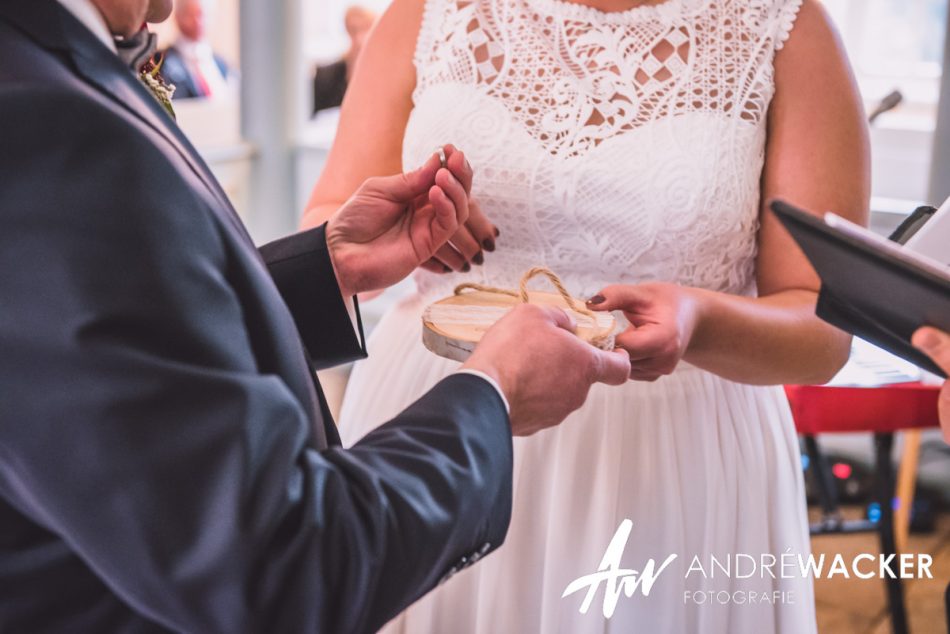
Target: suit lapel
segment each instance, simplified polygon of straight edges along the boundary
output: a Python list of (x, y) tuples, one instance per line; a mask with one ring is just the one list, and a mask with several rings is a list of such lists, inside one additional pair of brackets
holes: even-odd
[(22, 31), (44, 48), (58, 53), (72, 63), (73, 69), (85, 82), (161, 136), (182, 159), (206, 189), (214, 211), (252, 247), (253, 242), (214, 176), (185, 136), (131, 70), (55, 0), (0, 0), (0, 18)]
[[(266, 268), (249, 234), (207, 166), (181, 131), (149, 92), (124, 64), (80, 23), (54, 0), (0, 0), (0, 18), (23, 32), (45, 49), (56, 53), (67, 65), (71, 59), (73, 68), (91, 87), (115, 103), (163, 138), (184, 161), (207, 191), (205, 197), (212, 211), (233, 228), (248, 246), (248, 254), (260, 265), (263, 275), (267, 275)], [(339, 445), (339, 439), (309, 359), (304, 360), (312, 384), (305, 385), (301, 397), (308, 402), (310, 412), (323, 414), (314, 429), (318, 446), (325, 447), (327, 441)], [(306, 351), (301, 342), (302, 355), (306, 357)]]
[[(243, 224), (210, 171), (191, 144), (157, 101), (120, 60), (87, 33), (85, 27), (72, 20), (72, 16), (64, 16), (64, 32), (71, 43), (70, 48), (78, 71), (90, 82), (165, 138), (176, 150), (215, 197), (220, 204), (214, 206), (214, 211), (223, 216), (246, 241), (254, 258), (264, 267), (260, 254)], [(301, 341), (301, 347), (305, 356), (306, 367), (313, 385), (308, 390), (311, 411), (320, 412), (322, 420), (317, 420), (314, 429), (317, 445), (323, 448), (329, 444), (340, 445), (340, 439), (321, 388), (317, 379), (305, 347)], [(65, 22), (66, 17), (76, 24)]]

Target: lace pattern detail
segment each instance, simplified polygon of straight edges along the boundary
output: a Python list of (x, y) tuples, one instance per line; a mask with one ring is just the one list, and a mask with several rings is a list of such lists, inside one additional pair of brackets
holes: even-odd
[[(404, 164), (418, 165), (436, 144), (452, 142), (465, 149), (476, 170), (476, 197), (502, 231), (501, 248), (474, 276), (485, 283), (512, 286), (527, 267), (544, 264), (559, 273), (575, 294), (593, 292), (606, 283), (661, 280), (738, 293), (754, 293), (754, 258), (766, 116), (774, 92), (773, 59), (790, 32), (802, 0), (671, 0), (618, 13), (605, 13), (563, 0), (427, 0), (416, 51), (417, 86), (404, 144)], [(420, 288), (442, 291), (460, 280), (419, 274)]]

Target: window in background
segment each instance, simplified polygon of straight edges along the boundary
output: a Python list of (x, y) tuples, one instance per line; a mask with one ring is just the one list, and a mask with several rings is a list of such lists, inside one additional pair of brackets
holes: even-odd
[(841, 31), (865, 99), (873, 103), (894, 89), (900, 90), (908, 106), (922, 116), (928, 114), (932, 127), (935, 105), (938, 99), (947, 15), (947, 0), (823, 0)]
[(910, 211), (927, 199), (931, 158), (940, 86), (948, 0), (823, 0), (841, 32), (868, 110), (874, 109), (883, 97), (897, 89), (904, 99), (893, 112), (882, 116), (871, 129), (872, 155), (872, 228), (885, 235)]

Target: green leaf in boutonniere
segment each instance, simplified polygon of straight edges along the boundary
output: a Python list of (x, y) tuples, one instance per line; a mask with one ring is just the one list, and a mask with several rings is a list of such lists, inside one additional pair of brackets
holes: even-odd
[(176, 119), (172, 101), (172, 97), (175, 90), (175, 86), (167, 83), (160, 73), (161, 66), (164, 60), (164, 56), (159, 54), (157, 62), (150, 58), (141, 68), (139, 74), (139, 78), (150, 91), (157, 100), (173, 119)]

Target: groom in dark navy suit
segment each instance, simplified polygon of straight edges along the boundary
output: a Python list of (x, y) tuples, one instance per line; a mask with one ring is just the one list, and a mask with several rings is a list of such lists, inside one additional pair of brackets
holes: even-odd
[(511, 433), (527, 434), (557, 423), (582, 403), (593, 381), (624, 382), (630, 370), (627, 354), (599, 352), (573, 336), (564, 312), (523, 306), (492, 329), (467, 363), (401, 414), (347, 450), (342, 449), (313, 371), (364, 355), (354, 294), (392, 284), (424, 262), (466, 222), (472, 174), (461, 152), (448, 148), (445, 167), (435, 157), (413, 173), (369, 180), (325, 226), (256, 249), (213, 176), (143, 81), (116, 53), (137, 50), (142, 22), (167, 18), (170, 0), (1, 0), (0, 5), (0, 632), (367, 632), (375, 630), (443, 579), (489, 553), (503, 541), (511, 513)]

